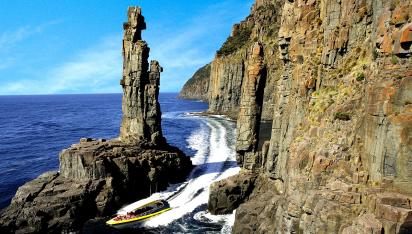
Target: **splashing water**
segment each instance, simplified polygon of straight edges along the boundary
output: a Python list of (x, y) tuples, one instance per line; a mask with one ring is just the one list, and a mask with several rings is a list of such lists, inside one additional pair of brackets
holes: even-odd
[[(187, 139), (188, 147), (196, 152), (191, 159), (195, 166), (185, 183), (171, 185), (166, 191), (153, 194), (149, 197), (131, 204), (118, 211), (118, 214), (123, 214), (132, 210), (150, 201), (161, 199), (167, 200), (171, 206), (172, 210), (159, 215), (139, 224), (139, 228), (166, 233), (171, 231), (190, 232), (199, 232), (203, 231), (214, 232), (230, 233), (234, 220), (234, 214), (216, 216), (209, 213), (206, 208), (209, 194), (209, 186), (214, 182), (226, 178), (239, 172), (239, 168), (236, 163), (234, 146), (235, 140), (235, 127), (233, 123), (226, 119), (219, 116), (205, 117), (201, 117), (190, 115), (177, 115), (176, 118), (190, 118), (201, 122), (200, 127), (194, 131)], [(173, 118), (171, 115), (166, 118)]]

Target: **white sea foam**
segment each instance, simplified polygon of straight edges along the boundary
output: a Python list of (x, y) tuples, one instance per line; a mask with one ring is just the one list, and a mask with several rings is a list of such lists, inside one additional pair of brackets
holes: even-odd
[(213, 215), (211, 214), (207, 211), (200, 211), (195, 214), (194, 217), (195, 220), (205, 223), (222, 223), (223, 225), (221, 232), (222, 233), (227, 234), (231, 233), (233, 224), (234, 224), (235, 218), (235, 212), (237, 211), (233, 211), (232, 214), (222, 215)]
[[(223, 171), (224, 161), (235, 161), (235, 156), (234, 145), (227, 145), (227, 137), (228, 133), (226, 127), (218, 120), (211, 118), (202, 118), (202, 123), (200, 128), (192, 133), (192, 134), (187, 140), (189, 147), (197, 152), (192, 159), (194, 165), (198, 165), (193, 170), (186, 183), (170, 186), (166, 191), (154, 194), (148, 198), (138, 201), (123, 208), (118, 212), (124, 213), (132, 210), (150, 201), (160, 199), (167, 199), (173, 210), (166, 212), (147, 221), (143, 225), (147, 227), (155, 227), (167, 225), (175, 220), (180, 218), (187, 214), (192, 212), (198, 207), (207, 203), (209, 194), (209, 187), (213, 182), (238, 173), (239, 167), (233, 167)], [(210, 214), (205, 211), (203, 213), (195, 214), (194, 219), (205, 217), (212, 222), (218, 222), (225, 223), (222, 232), (227, 232), (230, 228), (235, 215), (215, 216)]]
[(188, 146), (189, 148), (194, 150), (196, 151), (195, 155), (191, 158), (193, 165), (199, 165), (205, 163), (205, 162), (209, 147), (208, 140), (209, 140), (208, 133), (209, 132), (205, 123), (202, 122), (200, 128), (192, 133), (187, 140)]
[(225, 115), (219, 115), (213, 114), (215, 115), (211, 115), (209, 116), (223, 119), (230, 121), (232, 121), (232, 119)]
[(177, 111), (172, 111), (168, 112), (162, 113), (162, 119), (173, 119), (177, 117), (178, 115), (182, 113), (183, 112)]

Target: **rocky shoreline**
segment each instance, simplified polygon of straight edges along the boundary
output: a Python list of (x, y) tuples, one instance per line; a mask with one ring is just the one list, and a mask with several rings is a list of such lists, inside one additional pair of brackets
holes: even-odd
[(119, 139), (112, 140), (83, 138), (80, 142), (61, 152), (59, 156), (60, 168), (59, 172), (47, 172), (20, 187), (9, 206), (0, 212), (0, 233), (64, 233), (99, 232), (104, 229), (107, 234), (114, 231), (102, 224), (106, 217), (112, 215), (122, 206), (128, 203), (148, 196), (152, 193), (163, 190), (171, 183), (183, 181), (191, 170), (192, 166), (190, 159), (180, 150), (167, 144), (162, 134), (160, 105), (158, 101), (161, 67), (157, 61), (152, 61), (148, 66), (149, 48), (141, 38), (141, 31), (147, 27), (139, 7), (129, 7), (128, 12), (128, 21), (124, 24), (123, 53), (123, 77), (120, 82), (123, 88), (122, 109), (123, 113)]
[(179, 149), (169, 146), (156, 146), (144, 144), (134, 145), (126, 144), (116, 140), (103, 141), (95, 140), (82, 142), (62, 151), (60, 155), (60, 172), (48, 172), (43, 174), (19, 188), (9, 207), (3, 210), (0, 216), (2, 229), (2, 233), (14, 232), (29, 233), (78, 231), (82, 229), (85, 222), (96, 217), (106, 217), (112, 215), (123, 205), (148, 196), (152, 193), (166, 189), (169, 183), (175, 183), (183, 180), (191, 168), (191, 161)]

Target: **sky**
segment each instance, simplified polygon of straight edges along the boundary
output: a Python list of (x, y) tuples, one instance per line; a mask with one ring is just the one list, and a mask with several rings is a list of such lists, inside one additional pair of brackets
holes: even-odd
[(164, 68), (161, 79), (161, 92), (178, 92), (185, 83), (197, 69), (214, 59), (215, 53), (230, 34), (232, 25), (244, 19), (249, 13), (254, 0), (102, 0), (16, 0), (10, 1), (0, 0), (0, 95), (63, 94), (94, 93), (121, 93), (120, 82), (122, 65), (121, 50), (123, 30), (122, 26), (126, 18), (127, 6), (139, 5), (146, 20), (147, 28), (141, 37), (148, 42), (150, 49), (150, 59), (157, 59)]

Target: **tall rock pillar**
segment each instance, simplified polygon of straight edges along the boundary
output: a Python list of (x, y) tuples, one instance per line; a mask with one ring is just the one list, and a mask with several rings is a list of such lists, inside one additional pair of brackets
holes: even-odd
[(160, 105), (158, 101), (160, 80), (160, 74), (163, 70), (158, 61), (154, 60), (150, 62), (149, 83), (145, 86), (145, 102), (146, 106), (145, 111), (145, 122), (147, 127), (147, 131), (150, 135), (150, 141), (156, 144), (160, 144), (165, 141), (162, 135), (161, 124), (161, 116)]
[(128, 22), (124, 23), (123, 54), (123, 77), (120, 82), (123, 88), (122, 109), (123, 113), (120, 131), (120, 140), (127, 143), (135, 143), (141, 141), (151, 142), (156, 144), (163, 140), (161, 129), (161, 114), (158, 99), (159, 88), (161, 67), (157, 61), (152, 61), (150, 73), (148, 59), (150, 50), (146, 42), (141, 39), (141, 31), (147, 28), (144, 19), (141, 13), (141, 8), (137, 7), (129, 7), (128, 12)]
[(255, 162), (255, 158), (258, 144), (260, 123), (261, 119), (261, 113), (263, 102), (263, 97), (266, 75), (266, 70), (263, 60), (263, 50), (262, 45), (257, 41), (251, 48), (249, 54), (249, 58), (247, 66), (247, 71), (245, 82), (242, 86), (242, 91), (240, 105), (240, 110), (237, 122), (237, 131), (238, 129), (236, 147), (238, 165), (251, 170)]

